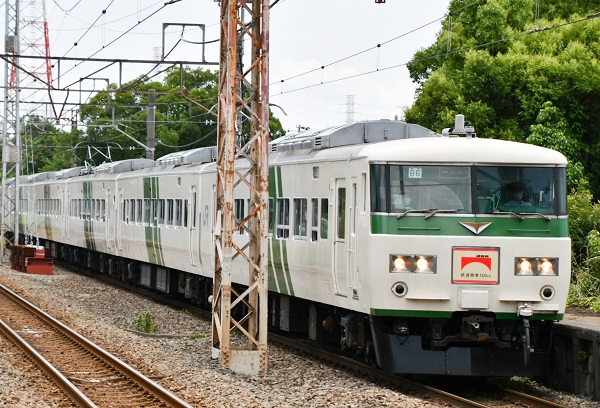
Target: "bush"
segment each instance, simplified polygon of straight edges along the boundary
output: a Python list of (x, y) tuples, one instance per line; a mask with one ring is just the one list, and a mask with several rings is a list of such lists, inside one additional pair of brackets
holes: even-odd
[(146, 333), (155, 333), (158, 329), (158, 324), (154, 323), (152, 314), (148, 312), (139, 315), (135, 326), (138, 331)]

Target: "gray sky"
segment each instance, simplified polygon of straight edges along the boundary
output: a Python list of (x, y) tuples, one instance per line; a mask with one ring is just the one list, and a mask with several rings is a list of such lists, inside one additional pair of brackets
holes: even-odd
[[(410, 80), (405, 65), (418, 49), (429, 46), (434, 40), (449, 5), (449, 0), (402, 1), (390, 0), (382, 4), (375, 4), (373, 0), (281, 0), (271, 9), (270, 30), (270, 101), (282, 107), (288, 115), (273, 107), (286, 129), (292, 130), (300, 125), (315, 128), (346, 122), (347, 113), (347, 96), (354, 95), (354, 120), (389, 118), (402, 114), (402, 107), (412, 105), (415, 86)], [(45, 0), (52, 56), (139, 59), (153, 59), (162, 44), (162, 23), (206, 24), (205, 39), (209, 41), (219, 39), (219, 3), (209, 0), (183, 0), (164, 7), (165, 0)], [(79, 78), (92, 77), (81, 82), (81, 89), (104, 89), (108, 78), (111, 83), (118, 83), (120, 73), (123, 83), (150, 71), (151, 66), (125, 64), (121, 72), (117, 66), (104, 68), (105, 64), (64, 62), (52, 72), (55, 79), (60, 78), (60, 87), (74, 83), (73, 89), (79, 89)], [(170, 60), (202, 60), (202, 47), (191, 43), (202, 41), (201, 29), (172, 25), (165, 30), (165, 52)], [(90, 95), (56, 93), (54, 101), (85, 101)], [(216, 42), (205, 46), (206, 61), (218, 62), (219, 46)], [(27, 35), (27, 27), (22, 28), (22, 34)], [(4, 19), (5, 5), (0, 18)], [(214, 71), (217, 66), (206, 66)]]

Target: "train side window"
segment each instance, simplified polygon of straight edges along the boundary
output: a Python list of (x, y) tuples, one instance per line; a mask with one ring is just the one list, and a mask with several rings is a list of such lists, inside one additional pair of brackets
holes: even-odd
[(152, 199), (151, 202), (151, 225), (153, 226), (157, 226), (158, 224), (158, 215), (157, 217), (158, 211), (158, 201), (160, 201), (156, 199)]
[(328, 237), (328, 211), (329, 207), (327, 198), (323, 198), (322, 200), (321, 198), (321, 226), (320, 230), (321, 234), (321, 239), (327, 239)]
[(174, 210), (173, 205), (173, 199), (167, 199), (166, 212), (166, 225), (168, 226), (172, 226), (173, 224), (173, 214)]
[(294, 239), (306, 240), (307, 234), (307, 199), (303, 198), (295, 198), (294, 201)]
[[(235, 228), (239, 225), (240, 221), (244, 219), (245, 215), (244, 206), (244, 199), (235, 199), (234, 202), (234, 228)], [(237, 232), (238, 234), (242, 234), (244, 232), (243, 228), (240, 228)]]
[(189, 202), (186, 198), (183, 202), (184, 206), (183, 207), (183, 227), (187, 227), (188, 225), (188, 218), (189, 206)]
[(361, 210), (360, 210), (363, 215), (366, 211), (366, 205), (368, 197), (367, 194), (367, 176), (366, 172), (362, 172), (364, 173), (361, 173), (361, 183), (362, 195)]
[(277, 199), (277, 238), (284, 239), (289, 237), (289, 199), (280, 198), (282, 199)]
[(371, 212), (388, 212), (387, 203), (387, 189), (386, 185), (387, 181), (386, 170), (386, 166), (382, 164), (371, 164), (371, 180), (370, 184), (371, 200)]
[(182, 211), (183, 213), (182, 200), (180, 199), (176, 199), (175, 202), (175, 216), (174, 225), (178, 227), (182, 225)]
[(136, 220), (135, 215), (135, 202), (133, 199), (129, 199), (128, 202), (130, 215), (129, 222), (131, 223), (135, 223)]
[(159, 201), (158, 199), (158, 222), (159, 226), (160, 226), (164, 225), (165, 221), (165, 201), (164, 199), (160, 199)]
[(345, 221), (346, 198), (346, 187), (338, 187), (338, 219), (337, 238), (341, 239), (345, 239), (345, 225), (346, 219)]
[(143, 218), (142, 222), (145, 223), (150, 223), (150, 200), (146, 198), (146, 199), (143, 200)]
[(197, 193), (194, 191), (192, 195), (192, 204), (191, 208), (192, 212), (192, 227), (195, 228), (196, 228), (197, 222)]
[(274, 227), (275, 213), (274, 199), (269, 197), (268, 202), (268, 213), (269, 217), (268, 226), (268, 232), (269, 236), (272, 236)]
[(137, 202), (136, 219), (136, 223), (142, 223), (143, 221), (143, 212), (142, 199), (137, 199), (136, 202)]
[(319, 216), (318, 199), (316, 198), (312, 198), (311, 201), (311, 236), (311, 241), (317, 241), (318, 235), (318, 222)]
[(90, 199), (86, 199), (84, 200), (85, 212), (85, 218), (86, 220), (90, 220), (91, 216), (91, 204)]

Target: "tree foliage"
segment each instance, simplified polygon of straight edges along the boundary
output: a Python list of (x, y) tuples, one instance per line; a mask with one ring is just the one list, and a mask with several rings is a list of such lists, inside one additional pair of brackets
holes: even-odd
[[(217, 145), (217, 116), (218, 74), (207, 70), (184, 68), (181, 74), (178, 68), (170, 69), (162, 81), (149, 81), (143, 76), (124, 85), (125, 92), (99, 92), (90, 99), (90, 103), (81, 109), (81, 117), (87, 130), (81, 137), (82, 146), (111, 143), (111, 160), (117, 160), (146, 156), (146, 149), (141, 145), (146, 145), (147, 129), (148, 96), (151, 89), (156, 91), (155, 112), (155, 134), (156, 144), (154, 157), (158, 158), (172, 152)], [(282, 133), (283, 129), (278, 119), (271, 115), (270, 126), (271, 133)], [(77, 150), (78, 162), (83, 162), (86, 150)], [(93, 161), (95, 165), (107, 159), (104, 156), (97, 156)], [(111, 85), (112, 90), (116, 90), (116, 85)]]
[(30, 174), (63, 169), (70, 166), (72, 157), (70, 148), (77, 136), (70, 132), (65, 132), (56, 128), (53, 123), (42, 117), (35, 115), (31, 115), (25, 117), (22, 123), (22, 129), (21, 136), (23, 148), (22, 154), (23, 160), (23, 174)]
[(600, 141), (596, 136), (600, 130), (600, 104), (594, 102), (600, 99), (600, 18), (585, 18), (600, 11), (600, 1), (565, 2), (558, 0), (541, 0), (536, 18), (536, 0), (484, 0), (477, 2), (466, 0), (453, 0), (450, 5), (450, 11), (434, 44), (417, 52), (408, 66), (411, 78), (420, 85), (414, 105), (406, 111), (406, 120), (436, 129), (452, 126), (454, 115), (461, 112), (475, 126), (480, 136), (538, 144), (559, 150), (569, 158), (569, 186), (573, 187), (585, 175), (591, 182), (590, 187), (595, 198), (600, 197), (600, 167), (596, 158), (600, 153)]
[(600, 24), (600, 1), (522, 0), (451, 0), (449, 13), (434, 44), (417, 52), (408, 66), (411, 77), (419, 86), (416, 101), (406, 112), (406, 120), (434, 129), (452, 126), (455, 114), (461, 113), (475, 126), (479, 136), (530, 143), (558, 150), (568, 158), (567, 177), (569, 193), (568, 200), (573, 255), (573, 271), (570, 304), (600, 309), (600, 165), (600, 137), (600, 120)]

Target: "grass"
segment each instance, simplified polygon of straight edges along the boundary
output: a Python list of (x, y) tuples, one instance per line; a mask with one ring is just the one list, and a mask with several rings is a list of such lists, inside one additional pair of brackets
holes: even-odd
[(155, 333), (158, 329), (158, 324), (154, 322), (153, 316), (149, 311), (144, 314), (140, 314), (135, 325), (136, 329), (137, 330), (144, 333), (150, 333), (148, 334)]

